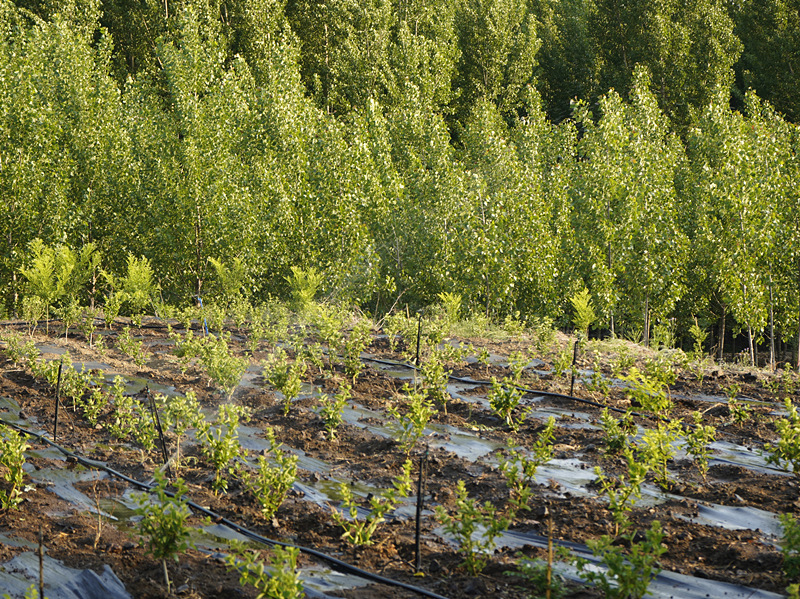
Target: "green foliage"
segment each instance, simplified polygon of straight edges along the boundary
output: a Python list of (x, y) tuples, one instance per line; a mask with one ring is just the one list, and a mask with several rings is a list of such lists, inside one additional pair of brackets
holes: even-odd
[(434, 348), (426, 360), (422, 361), (419, 371), (423, 381), (423, 387), (427, 392), (428, 397), (431, 401), (440, 403), (443, 406), (445, 415), (447, 412), (447, 403), (449, 396), (447, 389), (449, 378), (451, 371), (445, 369), (443, 352)]
[(283, 394), (284, 398), (283, 412), (285, 416), (289, 414), (292, 402), (300, 394), (302, 380), (307, 368), (305, 362), (301, 360), (296, 360), (290, 364), (287, 354), (282, 348), (278, 347), (264, 364), (263, 375), (267, 382)]
[(330, 441), (336, 438), (336, 431), (343, 421), (343, 410), (351, 396), (351, 389), (348, 385), (343, 385), (333, 399), (324, 394), (319, 398), (320, 406), (320, 413)]
[(492, 386), (488, 393), (488, 398), (490, 406), (495, 414), (500, 418), (515, 432), (519, 429), (520, 424), (526, 419), (528, 414), (533, 408), (522, 409), (515, 417), (514, 413), (519, 407), (522, 401), (523, 393), (517, 387), (513, 379), (505, 379), (501, 383), (494, 377), (492, 377)]
[(601, 426), (604, 432), (604, 441), (607, 451), (614, 453), (622, 452), (628, 447), (629, 437), (636, 433), (636, 426), (632, 417), (632, 411), (630, 408), (618, 419), (612, 415), (608, 408), (604, 408), (601, 412)]
[(301, 313), (310, 308), (324, 280), (323, 274), (313, 267), (307, 269), (291, 266), (292, 275), (284, 278), (289, 284), (294, 305), (294, 309)]
[(645, 534), (645, 540), (634, 543), (635, 533), (631, 533), (623, 538), (631, 546), (627, 554), (620, 545), (615, 544), (613, 537), (606, 535), (597, 540), (589, 540), (586, 544), (607, 570), (589, 569), (590, 562), (579, 558), (575, 560), (579, 571), (584, 579), (598, 587), (608, 599), (639, 599), (645, 595), (651, 581), (660, 571), (657, 559), (668, 549), (662, 544), (663, 534), (659, 521), (655, 520)]
[(595, 470), (602, 492), (607, 496), (615, 525), (615, 534), (628, 528), (631, 524), (626, 514), (632, 509), (635, 499), (641, 498), (641, 485), (644, 481), (649, 471), (649, 464), (638, 461), (631, 447), (623, 450), (623, 454), (626, 459), (628, 469), (626, 475), (611, 479), (605, 476), (599, 466)]
[(532, 484), (539, 466), (549, 461), (553, 455), (553, 442), (555, 427), (555, 418), (551, 416), (537, 439), (528, 456), (517, 450), (509, 443), (509, 458), (500, 462), (500, 469), (504, 476), (511, 492), (510, 502), (515, 510), (530, 510), (530, 499), (533, 497)]
[[(24, 599), (39, 599), (39, 594), (38, 589), (36, 585), (32, 584), (28, 588), (25, 592)], [(13, 599), (8, 593), (4, 593), (3, 599)], [(43, 599), (47, 599), (46, 595)]]
[(787, 418), (780, 418), (775, 423), (779, 436), (777, 444), (767, 443), (764, 450), (771, 453), (766, 458), (768, 463), (772, 463), (782, 466), (790, 466), (795, 476), (800, 476), (800, 415), (789, 397), (784, 402), (787, 412)]
[(684, 447), (688, 453), (692, 456), (705, 482), (708, 470), (708, 459), (711, 453), (709, 444), (715, 441), (716, 437), (716, 429), (711, 425), (706, 425), (702, 424), (702, 415), (698, 412), (693, 412), (692, 416), (694, 421), (694, 426), (690, 428), (684, 435)]
[(459, 551), (465, 556), (465, 560), (462, 564), (472, 576), (479, 574), (485, 566), (487, 561), (485, 554), (495, 548), (495, 539), (509, 527), (509, 519), (498, 515), (496, 508), (488, 501), (481, 505), (474, 499), (469, 498), (464, 482), (459, 479), (456, 490), (456, 502), (454, 514), (450, 514), (441, 506), (436, 506), (436, 518), (441, 523), (447, 533), (454, 536), (459, 547)]
[(117, 337), (117, 347), (122, 353), (132, 358), (135, 364), (140, 367), (144, 366), (146, 362), (146, 354), (144, 350), (142, 341), (135, 339), (131, 333), (130, 327), (125, 327), (122, 332)]
[(667, 385), (658, 377), (652, 376), (645, 372), (641, 372), (638, 368), (632, 367), (627, 375), (621, 378), (630, 385), (626, 388), (626, 393), (633, 404), (638, 406), (647, 411), (662, 416), (668, 414), (672, 407), (672, 402), (669, 397)]
[(114, 314), (114, 308), (119, 309), (117, 303), (127, 305), (132, 316), (139, 317), (152, 302), (155, 295), (160, 288), (154, 279), (154, 272), (149, 260), (143, 256), (138, 258), (132, 254), (127, 254), (126, 275), (116, 277), (110, 273), (103, 271), (103, 275), (111, 287), (113, 300), (109, 299), (113, 306), (106, 306)]
[(271, 549), (270, 569), (266, 569), (263, 563), (258, 560), (258, 554), (253, 551), (249, 551), (242, 545), (231, 544), (234, 553), (226, 556), (225, 561), (228, 568), (239, 572), (240, 578), (240, 584), (253, 586), (257, 592), (256, 599), (299, 599), (305, 596), (302, 583), (297, 572), (297, 559), (299, 552), (298, 548), (275, 546)]
[(138, 522), (139, 533), (147, 539), (147, 552), (155, 558), (162, 560), (166, 584), (169, 591), (170, 584), (165, 561), (171, 559), (178, 561), (180, 553), (192, 546), (188, 522), (191, 512), (185, 501), (184, 496), (188, 490), (183, 480), (179, 478), (174, 482), (173, 497), (167, 494), (168, 481), (160, 470), (156, 470), (154, 475), (156, 483), (154, 488), (156, 500), (152, 502), (149, 495), (141, 494), (138, 499), (139, 507), (136, 511), (143, 518)]
[(267, 427), (264, 432), (266, 438), (270, 444), (268, 455), (260, 454), (258, 458), (257, 467), (255, 473), (244, 467), (240, 469), (240, 476), (244, 485), (253, 495), (261, 507), (261, 512), (265, 519), (269, 520), (273, 517), (288, 494), (296, 478), (298, 456), (281, 450), (271, 427)]
[(185, 395), (156, 396), (157, 404), (164, 406), (161, 415), (164, 426), (173, 429), (176, 437), (176, 453), (174, 465), (177, 475), (181, 466), (181, 443), (187, 431), (193, 428), (198, 428), (204, 419), (196, 394), (192, 391), (188, 391)]
[[(405, 384), (403, 390), (403, 395), (396, 405), (388, 406), (386, 411), (396, 420), (390, 425), (397, 429), (398, 436), (397, 440), (401, 450), (408, 454), (416, 445), (417, 441), (421, 438), (430, 419), (435, 413), (435, 408), (431, 400), (427, 389), (418, 387), (412, 388)], [(404, 412), (400, 412), (400, 404), (405, 408)]]
[(111, 397), (113, 405), (113, 419), (107, 426), (112, 435), (117, 438), (125, 440), (131, 438), (135, 439), (145, 450), (150, 451), (155, 448), (156, 430), (151, 413), (147, 406), (130, 395), (125, 394), (125, 386), (124, 379), (120, 376), (115, 376), (111, 393)]
[(219, 406), (216, 418), (212, 423), (204, 419), (198, 423), (196, 435), (200, 445), (200, 451), (204, 458), (215, 470), (215, 478), (212, 484), (212, 489), (217, 493), (226, 491), (228, 484), (227, 475), (234, 474), (236, 469), (235, 460), (243, 456), (245, 452), (239, 443), (238, 430), (240, 419), (246, 419), (249, 415), (249, 411), (246, 407), (224, 404)]
[(637, 444), (639, 456), (643, 463), (653, 470), (656, 482), (664, 489), (668, 489), (670, 485), (667, 466), (668, 462), (674, 456), (675, 450), (674, 444), (680, 436), (680, 421), (670, 421), (665, 423), (660, 418), (656, 428), (644, 430), (641, 441)]
[(371, 322), (360, 318), (344, 341), (344, 362), (345, 372), (352, 378), (354, 384), (358, 375), (363, 368), (363, 363), (361, 360), (361, 354), (367, 347), (371, 340)]
[(205, 337), (195, 337), (193, 332), (188, 328), (184, 337), (172, 332), (169, 336), (175, 340), (175, 354), (181, 359), (184, 371), (192, 359), (196, 358), (199, 364), (210, 378), (217, 384), (230, 400), (249, 362), (245, 357), (238, 357), (234, 355), (228, 344), (230, 333), (221, 333), (219, 337), (211, 334)]
[(2, 468), (2, 477), (6, 488), (0, 490), (0, 509), (5, 510), (18, 506), (22, 499), (22, 485), (25, 473), (23, 467), (25, 463), (25, 452), (29, 447), (26, 436), (6, 426), (0, 426), (0, 468)]
[(780, 514), (780, 519), (783, 529), (781, 548), (783, 556), (783, 569), (787, 579), (793, 580), (800, 576), (800, 523), (794, 515), (788, 514)]
[(587, 337), (589, 328), (597, 318), (595, 312), (591, 296), (588, 290), (585, 288), (571, 297), (569, 301), (573, 309), (572, 321), (577, 332), (585, 338)]
[(332, 516), (335, 522), (343, 527), (345, 531), (341, 537), (356, 546), (369, 546), (374, 543), (373, 536), (379, 524), (385, 521), (385, 516), (396, 508), (402, 499), (408, 497), (412, 487), (411, 473), (412, 465), (411, 459), (407, 459), (402, 466), (402, 472), (392, 482), (393, 488), (385, 490), (381, 495), (371, 495), (369, 499), (370, 510), (364, 520), (358, 521), (358, 512), (356, 499), (347, 483), (341, 483), (340, 488), (343, 504), (348, 510), (350, 518), (346, 517), (344, 513), (332, 507)]

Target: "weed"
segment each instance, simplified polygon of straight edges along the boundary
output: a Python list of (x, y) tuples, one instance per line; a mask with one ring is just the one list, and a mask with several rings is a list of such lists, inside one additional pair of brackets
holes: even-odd
[(25, 463), (25, 452), (29, 447), (26, 436), (9, 427), (0, 426), (0, 466), (3, 470), (2, 475), (8, 489), (0, 489), (0, 508), (7, 510), (15, 507), (21, 503), (22, 489), (21, 489), (25, 473), (23, 468)]
[(258, 554), (253, 551), (247, 551), (243, 545), (234, 542), (230, 544), (234, 553), (227, 556), (225, 560), (227, 567), (240, 573), (240, 584), (253, 586), (257, 591), (256, 599), (299, 599), (305, 596), (302, 584), (297, 573), (297, 558), (299, 554), (299, 549), (291, 547), (284, 548), (277, 545), (272, 548), (272, 556), (270, 560), (271, 571), (267, 571), (263, 563), (257, 560)]
[(393, 488), (385, 490), (381, 495), (371, 495), (369, 499), (370, 511), (364, 520), (358, 521), (358, 509), (356, 500), (348, 484), (341, 482), (340, 489), (343, 504), (348, 510), (350, 519), (337, 509), (332, 507), (332, 517), (345, 531), (341, 538), (357, 546), (368, 546), (373, 544), (372, 538), (379, 524), (385, 521), (385, 516), (396, 508), (402, 499), (408, 497), (412, 487), (411, 473), (412, 465), (411, 459), (407, 459), (403, 465), (401, 474), (392, 481)]
[(175, 489), (173, 497), (167, 494), (168, 481), (160, 470), (155, 470), (155, 484), (156, 501), (152, 502), (148, 494), (141, 494), (138, 498), (139, 507), (136, 511), (142, 518), (139, 524), (140, 535), (147, 537), (147, 552), (155, 558), (161, 560), (168, 594), (170, 593), (170, 581), (167, 568), (167, 559), (178, 561), (179, 554), (192, 546), (190, 539), (190, 529), (187, 522), (192, 513), (183, 498), (187, 491), (187, 487), (182, 479), (178, 478), (173, 485)]
[(782, 466), (791, 466), (792, 471), (796, 477), (800, 477), (800, 416), (797, 409), (788, 397), (784, 401), (787, 412), (787, 418), (778, 419), (775, 424), (778, 431), (779, 437), (777, 444), (765, 444), (765, 450), (771, 453), (766, 457), (767, 463), (772, 463)]
[(694, 427), (689, 429), (684, 435), (684, 448), (693, 458), (705, 482), (708, 470), (708, 459), (711, 453), (709, 445), (716, 439), (716, 429), (711, 425), (702, 425), (702, 415), (698, 412), (693, 412)]
[(459, 546), (459, 551), (464, 554), (465, 560), (461, 565), (465, 566), (471, 575), (475, 575), (482, 571), (487, 561), (485, 554), (495, 548), (495, 539), (509, 527), (510, 519), (498, 515), (495, 507), (488, 500), (482, 507), (476, 500), (469, 498), (463, 479), (457, 482), (455, 514), (451, 515), (441, 506), (436, 506), (436, 517), (442, 524), (446, 532), (454, 536)]
[(198, 424), (197, 438), (200, 443), (200, 450), (207, 462), (215, 468), (215, 478), (211, 486), (216, 494), (227, 489), (228, 482), (225, 475), (234, 473), (234, 460), (242, 456), (244, 452), (239, 443), (238, 436), (238, 429), (240, 418), (246, 419), (250, 411), (245, 407), (226, 404), (219, 406), (216, 420), (212, 424), (205, 420)]
[(406, 411), (402, 414), (397, 405), (387, 407), (387, 411), (395, 420), (390, 426), (396, 429), (401, 450), (408, 454), (423, 434), (424, 430), (435, 411), (434, 405), (428, 397), (428, 391), (424, 388), (410, 388), (407, 383), (403, 389), (405, 401)]
[(285, 499), (296, 479), (298, 456), (282, 451), (279, 444), (276, 440), (272, 429), (268, 426), (265, 430), (265, 435), (270, 444), (268, 452), (275, 464), (271, 465), (267, 455), (258, 455), (258, 466), (255, 473), (244, 469), (240, 469), (240, 476), (245, 486), (254, 496), (260, 505), (262, 513), (265, 519), (271, 519)]

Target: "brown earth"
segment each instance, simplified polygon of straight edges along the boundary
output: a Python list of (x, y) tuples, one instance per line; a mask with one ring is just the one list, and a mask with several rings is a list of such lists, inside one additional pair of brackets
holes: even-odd
[[(497, 550), (480, 576), (466, 575), (456, 550), (431, 532), (437, 525), (432, 517), (424, 519), (421, 544), (423, 576), (414, 576), (414, 521), (393, 520), (378, 527), (375, 546), (355, 550), (340, 538), (343, 531), (330, 518), (330, 510), (312, 503), (293, 491), (271, 521), (265, 521), (252, 498), (234, 479), (226, 493), (216, 497), (210, 490), (211, 470), (197, 458), (181, 469), (193, 501), (266, 537), (315, 549), (383, 576), (425, 588), (447, 597), (521, 597), (523, 580), (512, 575), (516, 550)], [(677, 460), (670, 463), (671, 493), (679, 497), (651, 507), (635, 507), (631, 517), (641, 532), (657, 519), (664, 525), (666, 552), (659, 563), (666, 570), (778, 592), (786, 587), (780, 551), (754, 530), (730, 530), (688, 522), (681, 517), (695, 515), (703, 502), (797, 514), (800, 509), (797, 478), (759, 473), (734, 465), (714, 465), (705, 482), (690, 460)], [(147, 555), (145, 543), (130, 526), (119, 526), (59, 499), (45, 484), (27, 491), (19, 509), (0, 513), (0, 533), (37, 543), (40, 530), (48, 554), (72, 567), (99, 570), (108, 563), (134, 597), (167, 597), (160, 563)], [(280, 442), (330, 464), (336, 476), (387, 488), (406, 458), (395, 441), (377, 436), (360, 427), (344, 424), (333, 441), (327, 439), (313, 398), (297, 400), (288, 416), (269, 387), (239, 387), (232, 400), (254, 410), (248, 426), (271, 426)], [(717, 438), (758, 450), (776, 437), (771, 411), (781, 406), (765, 384), (772, 375), (745, 369), (712, 367), (701, 383), (692, 373), (682, 372), (672, 390), (676, 400), (673, 416), (690, 420), (690, 411), (705, 411), (705, 422), (717, 426)], [(183, 375), (162, 326), (155, 322), (133, 332), (148, 342), (148, 363), (140, 369), (112, 346), (101, 356), (76, 332), (69, 338), (35, 334), (35, 342), (69, 350), (73, 363), (91, 360), (107, 364), (116, 372), (144, 377), (184, 392), (194, 390), (204, 406), (213, 407), (224, 401), (202, 372), (192, 367)], [(581, 543), (611, 531), (611, 515), (601, 500), (571, 495), (554, 480), (537, 486), (529, 511), (517, 516), (510, 529), (544, 535), (551, 520), (554, 538)], [(470, 462), (442, 449), (431, 449), (428, 461), (426, 508), (454, 506), (456, 481), (465, 479), (470, 496), (506, 509), (509, 493), (501, 471), (482, 461)], [(148, 452), (114, 439), (102, 426), (92, 427), (68, 408), (59, 429), (58, 443), (72, 451), (105, 464), (137, 480), (149, 481), (161, 459), (159, 451)], [(535, 405), (576, 412), (558, 420), (555, 441), (556, 457), (577, 457), (589, 467), (600, 466), (610, 474), (624, 471), (624, 459), (605, 452), (602, 429), (567, 428), (588, 413), (590, 423), (599, 424), (600, 408), (561, 398), (544, 398)], [(192, 548), (169, 566), (178, 597), (255, 597), (218, 558)], [(515, 434), (480, 405), (453, 398), (433, 421), (478, 433), (481, 438), (531, 447), (543, 426), (535, 410)], [(14, 399), (34, 428), (51, 428), (54, 417), (54, 388), (3, 358), (0, 364), (0, 397)], [(369, 363), (353, 387), (353, 401), (372, 410), (383, 410), (404, 384)], [(692, 397), (725, 395), (723, 389), (735, 382), (741, 386), (740, 396), (764, 401), (754, 408), (755, 418), (743, 424), (733, 424), (727, 407)], [(92, 501), (120, 497), (129, 486), (110, 477), (77, 485)], [(330, 594), (346, 597), (413, 597), (415, 593), (379, 584)], [(531, 350), (531, 340), (523, 336), (507, 341), (469, 340), (504, 357), (519, 349)], [(568, 379), (527, 373), (524, 383), (529, 388), (568, 394)], [(577, 384), (576, 396), (623, 409), (630, 403), (621, 389), (613, 388), (608, 399)], [(505, 368), (462, 364), (453, 374), (478, 379), (509, 374)], [(30, 468), (82, 469), (76, 461), (28, 457)], [(307, 376), (322, 390), (334, 393), (344, 374), (325, 372)], [(400, 359), (383, 338), (376, 338), (369, 351), (385, 359)], [(597, 597), (599, 592), (572, 584), (568, 597)], [(0, 544), (0, 562), (7, 561), (24, 549)], [(613, 350), (600, 356), (603, 373), (610, 378)], [(652, 352), (619, 342), (640, 361)], [(298, 481), (319, 481), (321, 474), (299, 470)], [(545, 551), (527, 546), (521, 553), (533, 558), (545, 558)], [(550, 371), (556, 351), (538, 354)], [(253, 357), (255, 363), (271, 351), (265, 343)], [(21, 324), (6, 323), (4, 332), (23, 331)], [(559, 334), (555, 344), (565, 348), (570, 340)], [(652, 419), (636, 418), (638, 425), (653, 427)], [(301, 555), (300, 566), (314, 564), (312, 557)], [(583, 367), (590, 367), (590, 352), (584, 352)], [(31, 447), (41, 450), (45, 445), (34, 440)], [(485, 396), (486, 387), (469, 392)], [(423, 449), (411, 451), (417, 461)], [(242, 356), (245, 347), (233, 345)]]

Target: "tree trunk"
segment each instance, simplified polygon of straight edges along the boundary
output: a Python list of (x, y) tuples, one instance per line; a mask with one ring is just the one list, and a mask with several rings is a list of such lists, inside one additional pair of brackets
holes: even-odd
[(650, 337), (649, 332), (650, 326), (649, 303), (649, 293), (645, 295), (644, 314), (643, 344), (647, 348), (649, 345), (649, 341)]
[(774, 319), (774, 298), (772, 285), (770, 285), (770, 311), (769, 315), (770, 323), (770, 358), (769, 360), (770, 368), (774, 373), (775, 369), (776, 358), (775, 351), (775, 342)]
[(748, 325), (748, 347), (750, 356), (751, 366), (756, 366), (755, 359), (755, 354), (753, 340), (752, 327)]
[(724, 343), (725, 337), (726, 312), (723, 306), (723, 312), (720, 324), (719, 335), (718, 361), (718, 362), (722, 362), (723, 358)]

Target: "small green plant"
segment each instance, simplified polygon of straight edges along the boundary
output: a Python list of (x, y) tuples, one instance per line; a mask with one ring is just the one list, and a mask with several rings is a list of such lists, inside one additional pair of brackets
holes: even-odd
[[(26, 590), (23, 599), (39, 599), (39, 592), (35, 584), (31, 584)], [(3, 593), (3, 599), (14, 599), (7, 593)], [(44, 599), (48, 599), (45, 595)]]
[(106, 325), (109, 326), (124, 304), (128, 306), (134, 324), (141, 325), (141, 315), (152, 302), (152, 298), (158, 293), (159, 287), (154, 278), (154, 273), (149, 260), (145, 257), (136, 258), (132, 253), (127, 256), (126, 275), (117, 277), (105, 271), (101, 273), (108, 283), (112, 290), (108, 298), (104, 309), (106, 313)]
[(783, 527), (783, 531), (781, 543), (781, 549), (783, 557), (783, 570), (788, 580), (796, 580), (800, 575), (800, 523), (794, 515), (787, 513), (779, 516)]
[(693, 347), (692, 358), (696, 361), (703, 361), (704, 355), (703, 344), (708, 336), (708, 332), (702, 329), (699, 325), (696, 318), (695, 323), (689, 328), (689, 332), (693, 340)]
[(603, 376), (597, 355), (595, 357), (592, 364), (592, 373), (589, 380), (586, 384), (587, 390), (591, 392), (599, 392), (604, 397), (608, 397), (610, 390), (610, 383), (608, 379)]
[(138, 367), (142, 367), (146, 362), (146, 354), (143, 348), (143, 344), (140, 340), (136, 340), (131, 333), (130, 327), (125, 327), (122, 332), (117, 336), (117, 348), (124, 354), (130, 357)]
[(31, 338), (35, 332), (40, 320), (45, 317), (47, 310), (47, 304), (42, 298), (35, 296), (25, 296), (22, 300), (22, 318), (26, 321), (29, 335)]
[(711, 425), (702, 425), (702, 415), (698, 412), (693, 412), (694, 427), (690, 428), (684, 435), (684, 447), (688, 453), (692, 456), (705, 482), (707, 477), (708, 467), (708, 459), (711, 453), (710, 444), (716, 439), (716, 429)]
[(270, 561), (271, 568), (267, 570), (262, 562), (258, 560), (257, 552), (247, 550), (244, 545), (234, 542), (230, 544), (234, 553), (226, 557), (225, 562), (229, 569), (238, 571), (240, 575), (240, 584), (253, 586), (257, 592), (256, 599), (300, 599), (305, 596), (303, 586), (297, 573), (297, 558), (299, 554), (299, 548), (275, 546), (271, 549), (272, 553)]
[(434, 406), (428, 397), (428, 390), (424, 388), (410, 388), (407, 383), (403, 388), (404, 396), (398, 403), (403, 403), (406, 409), (403, 413), (397, 405), (387, 407), (387, 412), (395, 419), (391, 425), (397, 432), (397, 440), (402, 451), (408, 454), (422, 436), (429, 421), (435, 412)]
[(15, 365), (30, 366), (31, 363), (35, 363), (40, 354), (33, 341), (22, 343), (20, 336), (16, 334), (8, 334), (0, 336), (0, 341), (4, 342), (6, 346), (3, 351), (13, 363)]
[(637, 367), (632, 367), (627, 375), (621, 378), (629, 384), (625, 391), (633, 405), (638, 405), (642, 409), (657, 415), (663, 416), (669, 413), (673, 406), (669, 396), (667, 384), (660, 378), (649, 373), (639, 371)]
[(306, 372), (306, 363), (301, 360), (296, 360), (292, 363), (289, 362), (287, 354), (282, 348), (278, 347), (264, 364), (263, 375), (267, 382), (284, 395), (283, 407), (285, 416), (289, 414), (293, 400), (299, 395), (303, 378)]
[(76, 400), (76, 404), (82, 411), (84, 416), (92, 426), (97, 426), (100, 416), (109, 402), (109, 397), (107, 392), (101, 387), (97, 387), (89, 393), (84, 395)]
[[(265, 430), (265, 435), (270, 444), (268, 455), (262, 454), (258, 456), (258, 464), (255, 473), (247, 469), (242, 468), (239, 475), (245, 487), (250, 491), (261, 506), (261, 511), (265, 519), (269, 520), (273, 517), (286, 497), (296, 479), (298, 457), (280, 449), (280, 444), (276, 441), (274, 431), (268, 426)], [(275, 464), (270, 464), (270, 457)]]
[(615, 524), (614, 535), (631, 526), (627, 515), (632, 508), (636, 499), (641, 497), (641, 485), (644, 481), (649, 470), (647, 465), (638, 461), (631, 448), (627, 448), (622, 451), (627, 463), (628, 469), (626, 474), (612, 479), (605, 476), (600, 467), (595, 467), (595, 473), (602, 493), (608, 498), (609, 506)]
[(531, 408), (521, 410), (515, 418), (514, 413), (520, 406), (522, 400), (523, 394), (516, 386), (515, 382), (511, 379), (505, 378), (501, 384), (495, 377), (492, 377), (492, 386), (488, 393), (488, 398), (490, 406), (495, 414), (500, 418), (515, 432), (526, 418)]
[(459, 294), (448, 292), (442, 292), (437, 295), (444, 309), (446, 324), (450, 326), (456, 323), (460, 320), (460, 316), (462, 304), (462, 296)]
[(583, 290), (574, 294), (570, 299), (570, 303), (573, 309), (573, 315), (572, 320), (578, 335), (587, 338), (589, 327), (593, 324), (597, 317), (594, 308), (591, 296), (588, 289), (584, 288)]
[(573, 356), (571, 349), (566, 349), (557, 353), (557, 354), (553, 362), (553, 373), (557, 378), (561, 378), (571, 371), (571, 367)]
[(187, 370), (191, 361), (196, 358), (198, 364), (226, 395), (229, 401), (249, 362), (246, 358), (236, 357), (230, 349), (228, 343), (230, 333), (221, 333), (217, 336), (211, 334), (204, 337), (195, 337), (193, 331), (187, 329), (187, 333), (183, 336), (170, 330), (170, 338), (175, 340), (175, 353), (181, 360), (183, 372)]
[(25, 463), (25, 451), (30, 447), (27, 442), (27, 437), (14, 429), (0, 425), (0, 466), (7, 489), (0, 489), (0, 508), (6, 510), (18, 506), (22, 500), (22, 485), (25, 473), (23, 468)]
[(787, 418), (778, 419), (775, 424), (779, 435), (777, 444), (765, 444), (765, 450), (771, 454), (766, 457), (767, 462), (776, 464), (782, 467), (790, 467), (796, 477), (800, 477), (800, 416), (797, 409), (789, 398), (786, 398), (784, 404), (787, 411)]
[(646, 429), (638, 446), (640, 458), (653, 469), (656, 481), (662, 488), (667, 489), (670, 485), (667, 466), (670, 459), (674, 456), (675, 450), (674, 444), (680, 436), (680, 422), (672, 420), (666, 423), (659, 420), (657, 427), (653, 429)]
[(215, 493), (227, 490), (228, 482), (226, 476), (235, 472), (235, 459), (241, 457), (244, 453), (238, 438), (238, 430), (240, 419), (246, 419), (249, 415), (249, 411), (246, 407), (226, 404), (219, 406), (216, 420), (212, 423), (204, 420), (198, 424), (197, 435), (202, 455), (215, 470), (215, 478), (212, 483), (212, 487)]
[(495, 540), (501, 533), (507, 529), (510, 522), (508, 518), (500, 516), (496, 508), (488, 501), (481, 506), (477, 500), (469, 498), (463, 479), (457, 482), (455, 513), (451, 515), (441, 506), (436, 506), (436, 517), (442, 524), (446, 532), (454, 536), (459, 546), (459, 551), (465, 556), (465, 560), (461, 565), (466, 567), (470, 574), (475, 575), (482, 571), (487, 561), (485, 555), (495, 547)]
[(622, 416), (618, 419), (612, 416), (608, 408), (604, 408), (601, 412), (601, 427), (605, 433), (604, 440), (607, 451), (613, 453), (618, 453), (623, 451), (628, 445), (629, 437), (636, 433), (636, 426), (633, 420), (632, 412), (629, 407)]
[(509, 459), (500, 461), (500, 469), (504, 475), (510, 490), (510, 502), (514, 511), (528, 510), (533, 493), (531, 486), (535, 478), (536, 473), (539, 467), (553, 458), (553, 443), (555, 428), (555, 418), (551, 416), (531, 450), (528, 457), (508, 443)]
[(333, 399), (326, 395), (320, 396), (320, 415), (323, 421), (329, 440), (335, 439), (337, 430), (343, 420), (343, 410), (351, 396), (351, 388), (347, 385), (343, 385)]
[(636, 533), (632, 532), (624, 536), (624, 541), (630, 548), (627, 554), (614, 537), (604, 535), (600, 539), (587, 541), (587, 545), (607, 570), (599, 570), (589, 567), (589, 562), (581, 558), (575, 558), (578, 570), (584, 579), (598, 587), (607, 599), (640, 599), (645, 595), (652, 579), (659, 573), (658, 558), (667, 550), (663, 543), (663, 533), (660, 523), (656, 519), (645, 534), (645, 541), (635, 542)]
[(370, 343), (372, 325), (368, 320), (360, 319), (354, 326), (350, 333), (344, 341), (344, 365), (346, 374), (352, 378), (354, 384), (357, 377), (363, 368), (363, 363), (361, 359), (361, 354)]
[(358, 520), (358, 504), (348, 484), (344, 482), (340, 484), (340, 490), (344, 507), (348, 510), (349, 520), (344, 513), (332, 506), (332, 516), (335, 522), (343, 527), (345, 531), (341, 538), (351, 543), (355, 546), (369, 546), (373, 544), (373, 536), (379, 524), (385, 521), (385, 516), (396, 508), (402, 499), (408, 497), (412, 487), (411, 473), (412, 465), (411, 460), (407, 459), (402, 466), (402, 471), (392, 482), (393, 488), (385, 490), (382, 494), (375, 494), (370, 496), (369, 501), (370, 511), (364, 520)]
[(111, 397), (113, 405), (113, 420), (106, 426), (112, 435), (119, 439), (127, 439), (133, 437), (147, 452), (155, 448), (156, 430), (150, 410), (138, 400), (129, 395), (125, 394), (125, 383), (121, 376), (116, 376), (111, 391)]
[(428, 396), (432, 401), (440, 403), (443, 407), (445, 415), (447, 412), (447, 401), (449, 397), (447, 390), (447, 384), (449, 379), (450, 371), (445, 369), (443, 358), (439, 350), (434, 349), (431, 353), (427, 360), (423, 361), (420, 367), (420, 373), (422, 377), (424, 388), (428, 391)]
[(156, 396), (157, 404), (163, 406), (162, 414), (165, 427), (172, 428), (176, 437), (175, 443), (176, 451), (174, 464), (176, 475), (179, 471), (181, 464), (181, 445), (187, 431), (198, 427), (204, 419), (196, 395), (193, 391), (187, 391), (186, 395), (173, 395), (168, 397), (160, 394)]
[(744, 402), (738, 399), (741, 389), (739, 383), (734, 383), (723, 389), (728, 399), (728, 405), (733, 422), (739, 426), (746, 423), (751, 420), (753, 413), (752, 408)]
[(138, 499), (139, 507), (136, 511), (142, 518), (139, 524), (139, 533), (147, 539), (147, 552), (155, 558), (161, 560), (168, 594), (171, 586), (167, 565), (168, 558), (178, 561), (180, 553), (192, 546), (190, 539), (190, 529), (187, 522), (192, 513), (182, 497), (188, 492), (184, 481), (178, 477), (174, 484), (174, 492), (171, 497), (167, 492), (168, 481), (160, 470), (156, 470), (154, 475), (156, 483), (155, 487), (156, 501), (152, 502), (148, 494), (141, 494)]
[(95, 308), (85, 308), (82, 313), (79, 324), (80, 329), (89, 344), (90, 348), (94, 346), (94, 333), (97, 329), (96, 322), (95, 320), (101, 311)]
[(293, 307), (296, 311), (301, 313), (305, 312), (313, 305), (313, 301), (324, 280), (323, 274), (318, 271), (312, 266), (305, 270), (292, 265), (291, 270), (293, 275), (285, 277), (290, 287), (293, 303)]

